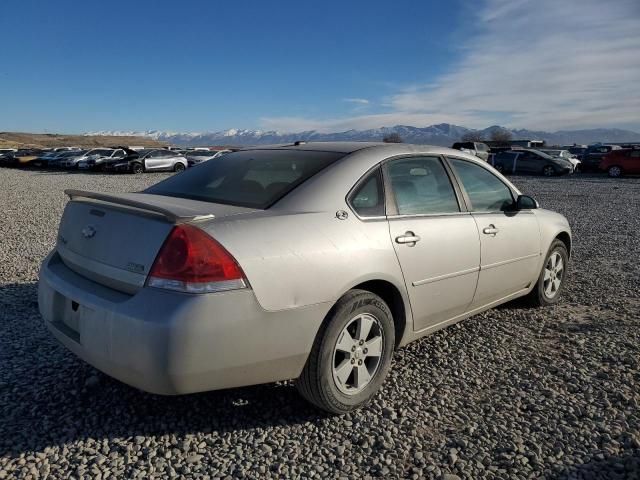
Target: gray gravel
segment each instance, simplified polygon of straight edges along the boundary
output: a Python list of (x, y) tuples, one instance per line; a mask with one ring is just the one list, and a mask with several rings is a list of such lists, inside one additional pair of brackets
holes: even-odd
[(514, 303), (472, 318), (404, 348), (395, 354), (393, 368), (381, 394), (366, 409), (337, 418), (320, 414), (300, 399), (289, 382), (180, 397), (162, 397), (143, 393), (111, 379), (75, 358), (48, 335), (37, 312), (36, 280), (39, 263), (53, 246), (57, 224), (65, 202), (63, 188), (80, 188), (107, 191), (134, 191), (156, 182), (166, 175), (121, 176), (32, 172), (0, 169), (0, 478), (8, 478), (236, 478), (516, 478), (640, 478), (640, 307), (639, 290), (640, 180), (581, 176), (553, 179), (515, 177), (515, 183), (546, 206), (566, 214), (574, 228), (575, 244), (571, 282), (560, 305), (537, 311)]

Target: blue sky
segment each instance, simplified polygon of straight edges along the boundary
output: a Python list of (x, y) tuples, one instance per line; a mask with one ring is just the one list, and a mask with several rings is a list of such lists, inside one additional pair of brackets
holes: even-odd
[(419, 126), (447, 122), (478, 128), (498, 123), (513, 127), (552, 129), (602, 127), (640, 128), (640, 63), (637, 56), (640, 49), (640, 4), (635, 0), (619, 0), (607, 4), (594, 0), (488, 0), (367, 2), (343, 1), (304, 2), (118, 1), (60, 1), (3, 0), (0, 4), (0, 31), (3, 39), (0, 66), (0, 130), (21, 131), (78, 132), (102, 130), (133, 130), (212, 131), (230, 128), (255, 128), (291, 131), (314, 129), (329, 131), (407, 124)]

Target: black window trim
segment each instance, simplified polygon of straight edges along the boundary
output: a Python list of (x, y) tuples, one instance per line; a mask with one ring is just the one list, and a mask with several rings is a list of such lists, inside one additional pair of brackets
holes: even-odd
[[(375, 165), (364, 173), (351, 188), (345, 197), (345, 201), (352, 213), (361, 221), (387, 219), (387, 210), (388, 200), (386, 190), (387, 192), (387, 187), (382, 169), (382, 165), (381, 162)], [(376, 169), (382, 180), (381, 182), (382, 188), (384, 215), (368, 216), (360, 215), (352, 204), (351, 200), (359, 188), (367, 182), (372, 174), (376, 173)]]
[[(386, 215), (389, 220), (394, 219), (428, 217), (445, 217), (471, 214), (467, 207), (468, 204), (453, 175), (452, 169), (442, 154), (425, 152), (421, 153), (413, 153), (402, 154), (387, 158), (381, 162), (385, 192), (386, 204)], [(459, 208), (459, 212), (428, 213), (430, 214), (399, 214), (388, 171), (388, 164), (393, 161), (405, 158), (423, 158), (430, 157), (439, 159), (450, 182)]]
[(519, 193), (514, 190), (515, 189), (506, 183), (497, 175), (488, 168), (480, 163), (453, 155), (445, 155), (445, 161), (449, 166), (459, 188), (461, 189), (463, 197), (468, 207), (468, 211), (473, 214), (492, 214), (501, 213), (503, 214), (516, 211), (514, 210), (473, 211), (473, 205), (461, 179), (458, 174), (453, 165), (451, 164), (450, 159), (461, 160), (478, 166), (484, 169), (502, 183), (509, 191), (512, 197), (514, 208)]

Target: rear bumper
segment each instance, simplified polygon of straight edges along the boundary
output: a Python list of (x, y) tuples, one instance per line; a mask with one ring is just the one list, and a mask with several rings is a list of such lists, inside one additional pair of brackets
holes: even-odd
[(47, 327), (58, 340), (76, 355), (103, 372), (123, 382), (148, 392), (171, 395), (264, 383), (298, 377), (303, 368), (321, 322), (330, 306), (325, 304), (277, 312), (266, 312), (260, 307), (251, 289), (201, 295), (190, 295), (144, 287), (132, 296), (109, 289), (78, 275), (64, 265), (55, 251), (45, 259), (41, 268), (38, 293), (39, 309)]

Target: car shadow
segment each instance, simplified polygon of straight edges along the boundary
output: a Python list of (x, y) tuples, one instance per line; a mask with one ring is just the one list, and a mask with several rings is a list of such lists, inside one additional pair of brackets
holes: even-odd
[(108, 440), (138, 441), (135, 437), (172, 435), (185, 436), (207, 433), (209, 439), (220, 439), (228, 431), (247, 430), (267, 431), (269, 427), (322, 421), (330, 416), (312, 407), (298, 395), (292, 383), (288, 382), (179, 396), (162, 396), (146, 393), (108, 377), (77, 358), (52, 337), (44, 325), (37, 308), (37, 285), (33, 283), (14, 283), (0, 287), (0, 424), (0, 455), (18, 456), (22, 453), (37, 451), (79, 440)]
[(640, 478), (640, 450), (636, 449), (633, 453), (624, 455), (602, 455), (602, 459), (594, 459), (585, 463), (577, 465), (559, 465), (551, 472), (545, 475), (545, 479), (552, 480), (593, 479), (636, 479)]

